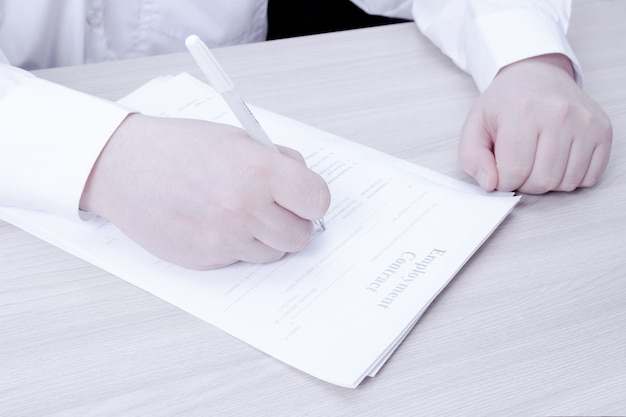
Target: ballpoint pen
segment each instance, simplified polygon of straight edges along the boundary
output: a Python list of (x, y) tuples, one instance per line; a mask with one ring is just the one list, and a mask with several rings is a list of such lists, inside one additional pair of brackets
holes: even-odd
[[(278, 149), (268, 136), (243, 100), (235, 90), (233, 83), (205, 43), (196, 35), (190, 35), (185, 42), (187, 48), (198, 65), (208, 80), (210, 84), (223, 98), (245, 130), (252, 139), (278, 152)], [(325, 230), (325, 223), (323, 218), (314, 222), (323, 230)]]

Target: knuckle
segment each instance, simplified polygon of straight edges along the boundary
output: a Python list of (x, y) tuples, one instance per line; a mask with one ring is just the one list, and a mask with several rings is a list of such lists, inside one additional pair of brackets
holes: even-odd
[[(551, 116), (556, 118), (562, 121), (566, 120), (572, 113), (572, 103), (568, 100), (566, 100), (560, 97), (553, 97), (548, 99), (548, 103), (550, 111)], [(582, 112), (585, 114), (588, 112)]]

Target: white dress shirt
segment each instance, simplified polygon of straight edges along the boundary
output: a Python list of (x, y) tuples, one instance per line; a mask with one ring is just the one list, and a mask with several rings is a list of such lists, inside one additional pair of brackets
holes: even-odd
[[(191, 33), (199, 34), (210, 47), (264, 40), (267, 32), (267, 0), (0, 0), (0, 205), (24, 207), (46, 211), (71, 218), (79, 218), (78, 204), (92, 166), (111, 135), (129, 112), (116, 104), (77, 92), (37, 78), (17, 67), (29, 69), (131, 58), (184, 50), (184, 39)], [(484, 90), (502, 67), (519, 60), (548, 53), (564, 53), (572, 60), (579, 79), (581, 71), (566, 38), (571, 5), (569, 0), (351, 0), (368, 13), (414, 19), (421, 31), (461, 68), (471, 74), (480, 90)]]

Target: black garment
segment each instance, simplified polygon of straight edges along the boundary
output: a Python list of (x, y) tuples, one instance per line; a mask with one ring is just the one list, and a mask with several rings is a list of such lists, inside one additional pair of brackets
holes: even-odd
[(370, 15), (348, 0), (268, 0), (268, 40), (336, 31), (403, 22), (406, 20)]

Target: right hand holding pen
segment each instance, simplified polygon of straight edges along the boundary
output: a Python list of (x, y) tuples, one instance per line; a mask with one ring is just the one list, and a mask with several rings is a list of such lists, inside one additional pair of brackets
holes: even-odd
[(84, 190), (80, 205), (82, 210), (93, 212), (109, 220), (128, 236), (157, 257), (192, 269), (211, 269), (242, 261), (261, 263), (279, 260), (285, 253), (299, 251), (309, 242), (313, 228), (312, 222), (325, 214), (330, 202), (330, 192), (325, 182), (319, 175), (308, 169), (299, 153), (285, 147), (279, 154), (250, 139), (245, 131), (231, 126), (196, 120), (157, 118), (134, 113), (126, 119), (111, 138), (95, 164)]

